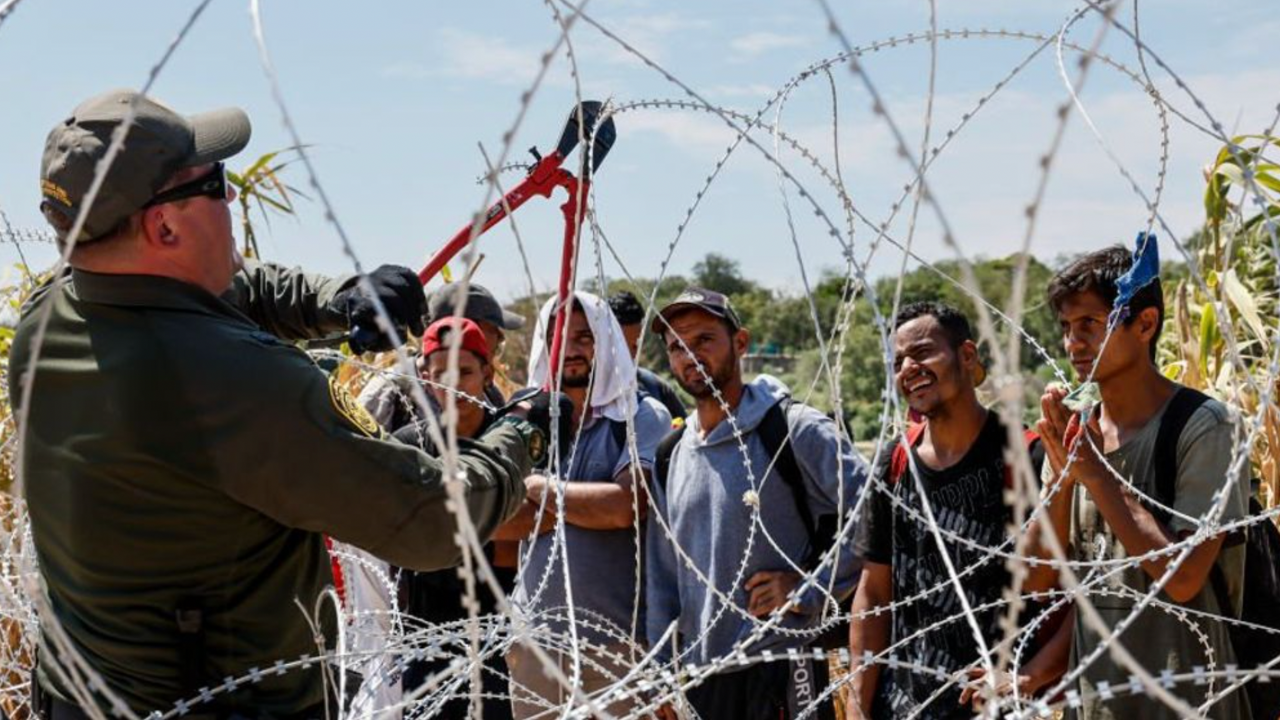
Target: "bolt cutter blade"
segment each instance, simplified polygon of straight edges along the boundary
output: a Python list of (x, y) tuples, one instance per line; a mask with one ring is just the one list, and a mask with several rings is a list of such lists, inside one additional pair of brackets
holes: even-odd
[(613, 118), (609, 117), (596, 129), (591, 157), (592, 161), (591, 174), (595, 173), (613, 146), (617, 135)]
[[(583, 101), (571, 111), (555, 151), (564, 159), (576, 148), (581, 138), (594, 138), (591, 154), (592, 161), (591, 174), (596, 171), (616, 140), (616, 129), (612, 118), (608, 118), (597, 128), (597, 123), (605, 105), (598, 101)], [(585, 152), (582, 165), (585, 165)]]

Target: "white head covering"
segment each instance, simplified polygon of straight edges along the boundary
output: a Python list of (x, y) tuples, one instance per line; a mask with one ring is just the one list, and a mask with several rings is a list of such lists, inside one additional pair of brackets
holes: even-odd
[[(584, 311), (595, 340), (594, 375), (588, 404), (594, 415), (601, 415), (612, 420), (623, 422), (634, 412), (637, 380), (635, 365), (625, 341), (621, 328), (607, 303), (594, 294), (579, 291), (574, 293), (577, 305)], [(553, 296), (541, 307), (532, 339), (528, 373), (530, 387), (546, 386), (549, 376), (549, 358), (550, 350), (547, 340), (547, 328), (552, 327), (557, 297)]]

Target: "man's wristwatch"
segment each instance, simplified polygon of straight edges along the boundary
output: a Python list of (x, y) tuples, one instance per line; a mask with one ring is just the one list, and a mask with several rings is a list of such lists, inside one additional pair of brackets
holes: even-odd
[(528, 420), (508, 414), (497, 420), (493, 426), (508, 425), (514, 428), (521, 436), (532, 464), (536, 464), (542, 460), (546, 453), (547, 447), (547, 439), (542, 430)]

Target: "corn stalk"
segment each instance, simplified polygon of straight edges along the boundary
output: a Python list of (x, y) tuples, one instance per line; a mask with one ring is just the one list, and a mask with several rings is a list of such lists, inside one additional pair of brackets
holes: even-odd
[(306, 195), (280, 178), (281, 172), (296, 160), (296, 146), (263, 154), (240, 172), (228, 171), (228, 179), (236, 188), (244, 241), (242, 254), (247, 257), (259, 259), (260, 255), (253, 218), (255, 208), (269, 230), (272, 213), (294, 217), (296, 211), (292, 196), (308, 199)]
[[(1265, 220), (1280, 217), (1280, 167), (1267, 157), (1280, 154), (1280, 137), (1244, 135), (1232, 139), (1236, 153), (1224, 147), (1206, 169), (1205, 227), (1189, 241), (1209, 288), (1207, 293), (1189, 279), (1176, 286), (1161, 343), (1159, 359), (1166, 376), (1238, 407), (1248, 416), (1263, 412), (1263, 431), (1253, 446), (1250, 458), (1253, 472), (1260, 482), (1259, 497), (1267, 508), (1280, 504), (1280, 415), (1273, 399), (1280, 394), (1280, 381), (1270, 373), (1271, 343), (1280, 325), (1280, 287), (1277, 280), (1277, 260)], [(1214, 311), (1215, 304), (1229, 315), (1243, 363), (1239, 366), (1228, 358), (1228, 343)], [(1251, 375), (1258, 387), (1272, 382), (1273, 402), (1263, 410), (1258, 395), (1245, 380)], [(1259, 190), (1256, 194), (1247, 189), (1250, 178)]]

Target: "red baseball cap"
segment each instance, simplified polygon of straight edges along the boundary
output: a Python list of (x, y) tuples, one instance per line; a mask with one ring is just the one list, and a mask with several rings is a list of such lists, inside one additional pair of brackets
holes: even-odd
[(438, 350), (448, 350), (450, 341), (448, 336), (455, 330), (461, 333), (459, 344), (461, 348), (472, 352), (486, 362), (490, 361), (490, 351), (485, 337), (478, 324), (469, 319), (458, 317), (446, 317), (431, 324), (424, 332), (422, 350), (425, 359)]

